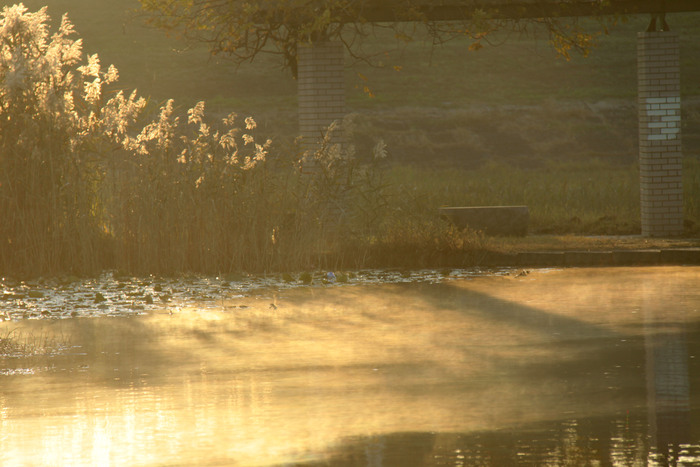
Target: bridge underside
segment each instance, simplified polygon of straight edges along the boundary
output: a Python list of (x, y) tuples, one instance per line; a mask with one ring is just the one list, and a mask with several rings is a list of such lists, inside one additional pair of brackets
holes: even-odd
[[(553, 17), (575, 17), (609, 15), (654, 14), (700, 11), (700, 1), (695, 0), (567, 0), (467, 0), (450, 4), (417, 6), (416, 10), (420, 18), (429, 21), (452, 21), (467, 20), (474, 16), (475, 12), (482, 12), (492, 19), (519, 19)], [(405, 20), (388, 1), (388, 5), (368, 6), (362, 7), (361, 16), (366, 22), (389, 22)], [(346, 18), (350, 23), (353, 18)]]

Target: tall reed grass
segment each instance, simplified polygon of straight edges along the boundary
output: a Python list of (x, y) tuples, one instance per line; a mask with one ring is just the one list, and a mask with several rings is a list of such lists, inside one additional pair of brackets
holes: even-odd
[(113, 147), (124, 137), (126, 127), (136, 116), (142, 105), (134, 96), (126, 99), (121, 92), (106, 100), (102, 94), (102, 86), (116, 81), (118, 74), (114, 66), (102, 72), (97, 55), (91, 56), (86, 64), (79, 66), (82, 53), (80, 40), (75, 39), (72, 24), (64, 17), (57, 32), (49, 36), (46, 8), (30, 14), (22, 4), (3, 8), (0, 30), (0, 209), (3, 219), (0, 225), (0, 262), (4, 271), (46, 271), (60, 269), (95, 269), (101, 264), (104, 237), (100, 226), (99, 205), (96, 197), (101, 175), (100, 166)]
[[(49, 35), (47, 8), (31, 13), (22, 4), (3, 8), (0, 29), (2, 43), (0, 69), (0, 172), (0, 208), (5, 217), (0, 229), (0, 266), (5, 273), (34, 274), (94, 271), (108, 267), (139, 273), (264, 271), (276, 269), (311, 268), (328, 261), (356, 260), (355, 250), (344, 258), (345, 245), (371, 235), (382, 217), (382, 187), (375, 178), (374, 162), (360, 164), (350, 149), (331, 144), (330, 131), (315, 153), (303, 154), (296, 148), (273, 148), (270, 139), (256, 140), (256, 120), (231, 114), (217, 122), (206, 119), (204, 102), (198, 103), (184, 115), (179, 115), (170, 99), (150, 118), (145, 99), (112, 90), (119, 74), (112, 65), (104, 72), (97, 55), (88, 56), (87, 63), (81, 64), (82, 46), (66, 16), (55, 34)], [(311, 178), (298, 171), (303, 159), (313, 159), (321, 172)]]

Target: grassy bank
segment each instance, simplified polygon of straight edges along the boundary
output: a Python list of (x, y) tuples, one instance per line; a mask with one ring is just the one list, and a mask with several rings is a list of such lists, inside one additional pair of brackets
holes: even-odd
[[(578, 163), (551, 163), (534, 169), (494, 163), (472, 170), (451, 168), (432, 170), (398, 167), (392, 169), (390, 177), (396, 198), (407, 200), (407, 205), (425, 205), (427, 210), (436, 210), (441, 206), (527, 205), (530, 211), (530, 232), (534, 234), (631, 235), (641, 234), (638, 168), (634, 164), (614, 165), (597, 160)], [(684, 166), (685, 186), (685, 215), (688, 234), (698, 233), (700, 226), (698, 198), (700, 186), (700, 164), (696, 158), (687, 158)]]

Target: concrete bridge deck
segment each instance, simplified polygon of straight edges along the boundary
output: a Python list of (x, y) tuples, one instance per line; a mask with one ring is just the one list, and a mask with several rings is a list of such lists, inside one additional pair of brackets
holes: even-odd
[[(570, 17), (612, 15), (651, 14), (672, 13), (700, 11), (700, 1), (696, 0), (524, 0), (461, 0), (463, 1), (444, 2), (439, 5), (427, 3), (423, 6), (417, 6), (416, 11), (425, 19), (431, 21), (454, 21), (468, 19), (477, 11), (483, 11), (492, 19), (510, 19), (552, 17)], [(361, 13), (363, 19), (369, 22), (397, 21), (402, 19), (390, 2), (379, 2), (378, 6), (362, 6)], [(350, 16), (347, 21), (353, 21)]]

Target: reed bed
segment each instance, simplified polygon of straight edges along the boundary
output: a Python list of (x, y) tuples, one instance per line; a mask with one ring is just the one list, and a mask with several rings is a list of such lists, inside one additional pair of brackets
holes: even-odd
[(52, 335), (45, 333), (36, 334), (30, 333), (23, 333), (16, 330), (12, 330), (0, 335), (0, 357), (16, 357), (50, 356), (61, 352), (70, 346), (70, 339), (62, 335)]
[[(220, 120), (207, 119), (203, 101), (181, 115), (171, 99), (155, 110), (134, 92), (128, 96), (117, 90), (118, 70), (112, 66), (105, 69), (96, 54), (83, 61), (82, 46), (66, 16), (55, 34), (50, 36), (46, 8), (30, 13), (22, 4), (2, 8), (0, 63), (0, 183), (0, 271), (5, 274), (22, 275), (95, 272), (110, 267), (129, 273), (173, 274), (177, 272), (219, 273), (314, 268), (327, 261), (342, 262), (346, 243), (371, 236), (381, 214), (376, 208), (382, 187), (374, 184), (371, 163), (359, 164), (353, 154), (330, 143), (330, 132), (315, 153), (302, 154), (296, 147), (273, 148), (271, 140), (258, 138), (256, 120), (231, 114)], [(314, 177), (300, 174), (300, 164), (311, 164), (319, 169)]]

